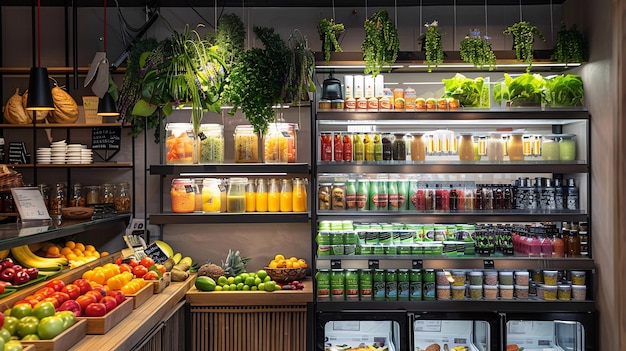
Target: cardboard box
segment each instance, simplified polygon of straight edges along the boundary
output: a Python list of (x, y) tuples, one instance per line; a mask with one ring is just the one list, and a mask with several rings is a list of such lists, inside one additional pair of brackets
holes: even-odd
[(85, 124), (102, 124), (102, 116), (98, 116), (97, 113), (99, 100), (98, 96), (83, 96), (83, 107), (85, 115)]
[(68, 350), (86, 336), (87, 326), (87, 321), (77, 319), (75, 324), (56, 337), (50, 340), (21, 340), (21, 342), (24, 346), (29, 345), (34, 345), (34, 350), (39, 351), (63, 351)]
[(87, 322), (86, 329), (86, 334), (93, 335), (101, 335), (106, 333), (115, 326), (132, 313), (133, 309), (133, 299), (127, 297), (126, 301), (119, 305), (114, 309), (101, 317), (79, 317), (76, 319)]

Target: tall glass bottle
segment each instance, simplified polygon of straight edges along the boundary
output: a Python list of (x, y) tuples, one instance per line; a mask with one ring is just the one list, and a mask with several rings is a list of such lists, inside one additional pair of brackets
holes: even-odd
[(246, 211), (246, 198), (245, 193), (248, 180), (247, 178), (230, 178), (228, 190), (227, 195), (227, 213), (242, 213)]
[(277, 179), (272, 178), (269, 183), (268, 194), (268, 212), (280, 212), (280, 187)]
[(291, 180), (287, 179), (281, 179), (280, 200), (280, 212), (293, 212), (293, 190)]
[(306, 180), (304, 179), (296, 178), (293, 182), (293, 212), (307, 212), (307, 201)]
[(255, 183), (252, 179), (247, 184), (245, 193), (246, 201), (246, 212), (255, 212), (256, 210), (256, 190)]
[(268, 212), (268, 191), (267, 187), (266, 180), (262, 178), (257, 179), (257, 184), (255, 196), (255, 204), (256, 212)]

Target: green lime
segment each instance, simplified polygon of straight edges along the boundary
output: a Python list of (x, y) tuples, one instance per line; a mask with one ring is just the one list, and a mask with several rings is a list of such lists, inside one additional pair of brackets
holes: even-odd
[(266, 276), (267, 278), (267, 272), (264, 270), (258, 270), (257, 273), (256, 273), (259, 278), (264, 279), (265, 279)]
[(256, 277), (254, 281), (254, 285), (258, 286), (259, 284), (263, 282), (263, 280), (261, 278), (257, 277)]
[(245, 291), (250, 291), (251, 289), (252, 288), (248, 285), (244, 285), (242, 290)]
[(251, 277), (247, 277), (246, 279), (245, 277), (245, 283), (243, 283), (247, 286), (251, 286), (256, 285), (255, 282), (255, 278)]
[(249, 274), (246, 272), (242, 273), (239, 275), (244, 281), (248, 276), (249, 278)]
[(215, 291), (222, 291), (223, 289), (223, 287), (218, 285), (218, 286), (215, 287)]
[(236, 285), (237, 286), (237, 290), (243, 290), (244, 284), (245, 283), (241, 283), (241, 282)]
[(223, 286), (227, 284), (227, 278), (224, 276), (220, 276), (217, 281), (218, 285)]
[(229, 291), (236, 291), (237, 289), (237, 285), (233, 284), (229, 286)]
[(265, 286), (264, 287), (266, 291), (270, 292), (275, 290), (275, 286), (276, 286), (275, 282), (270, 280), (270, 281), (264, 283)]
[(271, 277), (267, 276), (266, 275), (263, 281), (266, 282), (272, 281)]
[(259, 288), (257, 289), (261, 291), (265, 290), (265, 283), (259, 283), (257, 287)]
[(258, 289), (258, 287), (256, 286), (251, 286), (250, 289), (252, 291), (257, 291)]
[(238, 285), (240, 283), (243, 281), (242, 277), (238, 276), (236, 278), (235, 276), (233, 283)]

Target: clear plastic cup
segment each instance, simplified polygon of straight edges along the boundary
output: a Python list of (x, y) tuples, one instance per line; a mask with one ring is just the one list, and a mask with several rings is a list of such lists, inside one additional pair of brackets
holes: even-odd
[(504, 300), (509, 300), (513, 299), (514, 291), (514, 286), (512, 285), (499, 285), (499, 288), (500, 298)]
[(498, 296), (498, 286), (497, 284), (495, 285), (484, 285), (483, 288), (484, 296), (486, 300), (496, 300)]
[(558, 277), (558, 271), (554, 270), (545, 270), (544, 269), (543, 274), (544, 285), (552, 286), (556, 286), (557, 285)]
[(572, 285), (572, 299), (576, 301), (582, 301), (586, 300), (586, 286), (584, 285)]

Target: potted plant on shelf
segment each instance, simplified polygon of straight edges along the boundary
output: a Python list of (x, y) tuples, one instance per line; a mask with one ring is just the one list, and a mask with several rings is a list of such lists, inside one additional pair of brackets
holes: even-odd
[(496, 64), (496, 57), (491, 47), (491, 43), (487, 41), (488, 37), (481, 38), (479, 30), (475, 29), (460, 42), (460, 58), (465, 62), (472, 63), (476, 68), (481, 69), (487, 67), (489, 71), (493, 71)]
[(587, 41), (583, 34), (578, 30), (575, 24), (568, 30), (564, 22), (561, 22), (561, 28), (557, 35), (557, 41), (553, 50), (551, 60), (564, 63), (566, 64), (574, 62), (584, 62), (588, 61), (589, 57)]
[(343, 52), (338, 41), (339, 36), (342, 34), (345, 29), (343, 23), (335, 23), (333, 19), (321, 19), (318, 25), (318, 29), (322, 43), (322, 51), (324, 55), (325, 62), (328, 63), (330, 62), (331, 52)]
[[(396, 27), (389, 17), (387, 11), (383, 9), (376, 12), (368, 19), (364, 22), (365, 38), (361, 47), (365, 64), (365, 68), (364, 73), (367, 74), (371, 73), (375, 78), (386, 66), (389, 66), (396, 62), (399, 46), (399, 41)], [(389, 71), (392, 69), (387, 67)]]
[(514, 24), (503, 31), (504, 34), (513, 35), (513, 46), (515, 50), (517, 60), (526, 62), (528, 66), (526, 71), (529, 72), (531, 68), (534, 55), (533, 54), (533, 47), (535, 36), (536, 36), (545, 42), (545, 38), (538, 28), (525, 21), (521, 21)]
[(426, 23), (425, 26), (427, 29), (422, 39), (422, 43), (425, 51), (425, 61), (428, 67), (428, 72), (432, 72), (432, 67), (435, 67), (443, 63), (444, 55), (442, 41), (442, 35), (439, 31), (438, 22), (434, 21), (431, 23)]

